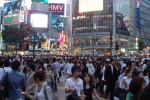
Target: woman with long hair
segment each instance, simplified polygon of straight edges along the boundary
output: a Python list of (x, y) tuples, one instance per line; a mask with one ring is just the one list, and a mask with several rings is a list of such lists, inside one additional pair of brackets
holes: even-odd
[(100, 100), (100, 98), (96, 91), (95, 87), (93, 83), (92, 78), (90, 75), (91, 74), (85, 73), (84, 76), (83, 83), (84, 93), (86, 96), (85, 100), (93, 100), (92, 97), (92, 92), (93, 92), (97, 99)]
[(127, 96), (127, 99), (125, 100), (139, 100), (140, 95), (143, 90), (145, 87), (145, 82), (143, 78), (139, 77), (135, 77), (135, 79), (134, 77), (130, 83), (129, 88), (129, 92)]

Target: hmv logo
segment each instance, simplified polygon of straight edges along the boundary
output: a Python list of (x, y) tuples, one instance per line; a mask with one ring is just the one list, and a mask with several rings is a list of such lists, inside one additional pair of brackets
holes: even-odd
[(64, 4), (56, 4), (53, 3), (49, 4), (49, 11), (52, 12), (53, 15), (64, 15)]

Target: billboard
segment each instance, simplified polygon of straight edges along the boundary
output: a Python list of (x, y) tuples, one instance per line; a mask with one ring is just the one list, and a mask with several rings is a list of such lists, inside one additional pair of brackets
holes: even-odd
[(16, 0), (18, 1), (13, 1), (5, 3), (4, 4), (4, 11), (3, 12), (4, 16), (9, 15), (16, 14), (20, 13), (20, 10), (24, 8), (20, 7), (22, 6), (22, 0)]
[(95, 11), (99, 11), (103, 10), (103, 0), (79, 0), (79, 12), (88, 12)]
[[(39, 43), (44, 42), (46, 41), (47, 33), (45, 32), (39, 32), (35, 33), (35, 42), (41, 42)], [(31, 42), (34, 42), (34, 33), (32, 33), (31, 32), (30, 37)]]
[(60, 32), (65, 29), (65, 24), (66, 18), (61, 16), (57, 16), (53, 15), (52, 18), (52, 31), (59, 32)]
[(3, 25), (7, 25), (18, 24), (20, 23), (20, 16), (19, 15), (15, 15), (15, 16), (3, 18)]
[(48, 3), (48, 0), (32, 0), (32, 2), (43, 2)]
[(52, 14), (53, 15), (64, 15), (65, 8), (65, 4), (55, 3), (49, 3), (49, 10)]
[[(124, 35), (129, 36), (130, 36), (130, 0), (116, 0), (116, 7), (115, 5), (116, 9), (116, 12), (122, 14), (123, 16), (123, 22), (122, 26), (125, 30), (126, 28), (126, 31), (122, 31), (118, 29), (118, 31), (116, 28), (116, 34)], [(117, 19), (117, 16), (116, 17)]]
[(116, 14), (116, 29), (121, 29), (122, 26), (123, 28), (123, 14), (117, 13)]
[(137, 12), (136, 13), (137, 17), (136, 15), (137, 20), (136, 22), (137, 24), (137, 26), (140, 30), (141, 26), (140, 15), (140, 0), (136, 0), (136, 8)]

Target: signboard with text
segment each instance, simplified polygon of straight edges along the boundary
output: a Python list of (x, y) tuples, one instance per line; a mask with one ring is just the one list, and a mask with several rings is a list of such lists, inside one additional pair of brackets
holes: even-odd
[(49, 10), (52, 14), (53, 15), (64, 15), (65, 4), (64, 6), (64, 4), (56, 3), (49, 3)]
[(7, 17), (3, 19), (4, 21), (3, 20), (3, 25), (7, 25), (18, 24), (20, 23), (20, 16), (19, 15), (15, 15), (17, 16)]

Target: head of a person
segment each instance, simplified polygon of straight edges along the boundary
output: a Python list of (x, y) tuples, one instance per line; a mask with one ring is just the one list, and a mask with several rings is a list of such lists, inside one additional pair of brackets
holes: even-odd
[(79, 66), (73, 66), (71, 70), (73, 77), (74, 77), (78, 78), (80, 74), (81, 70)]
[(139, 61), (135, 63), (137, 64), (136, 65), (137, 67), (141, 67), (141, 62)]
[(56, 62), (56, 58), (53, 58), (53, 63)]
[(92, 63), (92, 59), (89, 59), (88, 63), (89, 61), (90, 65)]
[(133, 99), (138, 99), (139, 97), (139, 96), (145, 87), (145, 82), (143, 78), (139, 77), (136, 77), (132, 79), (129, 86), (129, 91), (132, 95), (133, 93)]
[(0, 61), (0, 68), (3, 68), (4, 67), (4, 63), (1, 59)]
[(27, 63), (27, 61), (25, 59), (23, 62), (23, 65), (26, 65)]
[(126, 76), (130, 78), (132, 77), (132, 72), (129, 68), (126, 72)]
[(47, 70), (51, 70), (51, 65), (47, 65)]
[(125, 74), (128, 69), (127, 67), (123, 67), (122, 73), (123, 71)]
[(69, 59), (69, 63), (72, 63), (72, 59)]
[(84, 80), (84, 83), (93, 83), (91, 75), (89, 73), (85, 73), (83, 77), (84, 78), (83, 82)]
[(5, 59), (4, 62), (4, 67), (10, 67), (10, 63), (9, 59)]
[(11, 68), (14, 70), (19, 70), (21, 63), (20, 62), (15, 60), (15, 62), (14, 60), (11, 64)]
[(105, 60), (107, 61), (104, 61), (104, 65), (105, 67), (109, 65), (109, 61)]
[(140, 96), (139, 100), (150, 100), (150, 85), (147, 85), (149, 86), (145, 87)]
[(111, 65), (114, 66), (115, 66), (116, 62), (115, 59), (111, 59), (110, 62)]
[(35, 64), (33, 63), (28, 63), (27, 66), (27, 70), (28, 72), (35, 71)]
[(33, 76), (35, 83), (43, 82), (44, 81), (44, 77), (43, 73), (39, 72), (36, 72), (36, 74), (35, 72)]
[(136, 74), (136, 77), (139, 77), (144, 78), (144, 75), (142, 71), (138, 71)]
[(147, 75), (150, 80), (150, 68), (147, 72)]
[(148, 62), (147, 58), (146, 60), (145, 58), (144, 64), (147, 64)]
[(42, 61), (39, 62), (39, 67), (42, 68), (44, 67), (44, 62)]

